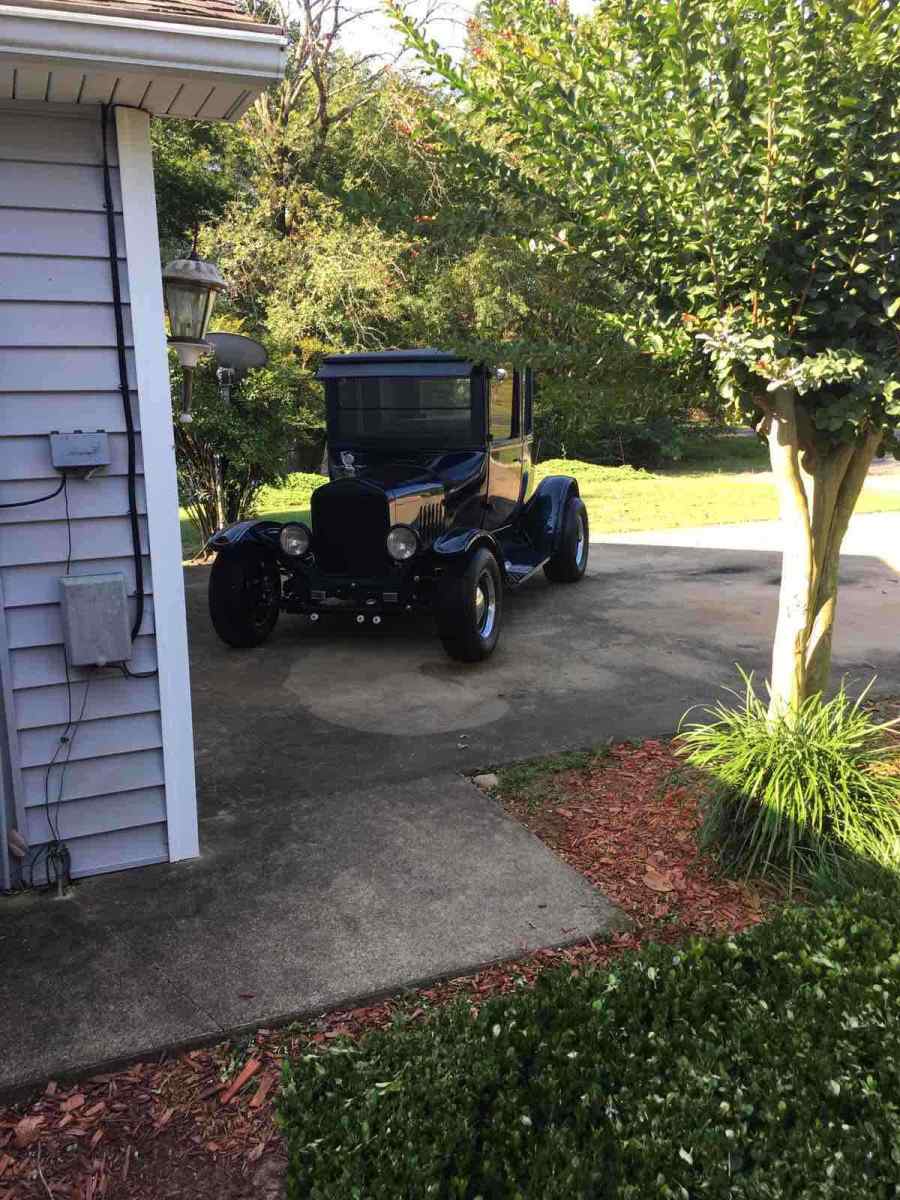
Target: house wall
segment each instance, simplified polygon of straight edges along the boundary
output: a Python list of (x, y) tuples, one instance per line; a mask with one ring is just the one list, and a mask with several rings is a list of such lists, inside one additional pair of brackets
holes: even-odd
[[(50, 463), (48, 435), (53, 430), (108, 430), (113, 464), (93, 480), (69, 480), (65, 494), (31, 507), (0, 510), (0, 711), (6, 819), (34, 848), (50, 838), (46, 798), (55, 799), (62, 781), (61, 803), (51, 805), (78, 876), (181, 857), (192, 850), (190, 837), (170, 847), (169, 824), (196, 825), (192, 760), (173, 775), (172, 749), (165, 746), (164, 727), (174, 719), (161, 702), (160, 674), (128, 679), (116, 670), (87, 672), (70, 666), (67, 676), (59, 608), (60, 575), (123, 571), (133, 598), (135, 581), (127, 497), (127, 442), (119, 381), (104, 201), (100, 110), (49, 105), (0, 105), (0, 503), (51, 493), (60, 481)], [(138, 494), (144, 566), (145, 614), (129, 667), (132, 672), (172, 671), (159, 652), (155, 606), (162, 603), (184, 623), (181, 575), (162, 598), (154, 595), (155, 557), (149, 551), (143, 456), (147, 430), (138, 435)], [(142, 367), (136, 366), (129, 289), (135, 270), (160, 272), (151, 183), (152, 228), (139, 230), (131, 216), (131, 246), (127, 246), (123, 217), (118, 215), (118, 269), (124, 296), (132, 409), (138, 430), (148, 417), (136, 394)], [(170, 409), (166, 394), (153, 445), (165, 491), (156, 493), (177, 529)], [(48, 771), (71, 713), (77, 718), (84, 703), (84, 718), (69, 746), (69, 765)], [(160, 327), (150, 332), (151, 355), (166, 365), (161, 306), (149, 311), (144, 299), (144, 317)], [(148, 125), (138, 121), (138, 187), (146, 190), (149, 167)], [(122, 213), (115, 125), (110, 132), (114, 205)], [(190, 748), (190, 702), (184, 661), (173, 668), (184, 689), (181, 720), (186, 720)], [(166, 555), (166, 579), (171, 581), (174, 547), (151, 547)], [(129, 203), (140, 205), (132, 167)]]

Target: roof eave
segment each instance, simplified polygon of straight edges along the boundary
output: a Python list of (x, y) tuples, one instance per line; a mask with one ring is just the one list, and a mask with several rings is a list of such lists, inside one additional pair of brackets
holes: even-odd
[(240, 16), (230, 19), (189, 13), (166, 13), (150, 8), (143, 10), (133, 6), (120, 6), (113, 1), (109, 3), (87, 0), (71, 3), (66, 0), (30, 0), (17, 4), (12, 0), (0, 0), (0, 13), (6, 8), (33, 8), (43, 13), (54, 11), (68, 13), (88, 13), (102, 17), (113, 17), (130, 21), (144, 21), (168, 24), (206, 26), (216, 28), (235, 29), (269, 34), (275, 36), (284, 36), (283, 26), (260, 23)]
[(0, 63), (23, 65), (50, 63), (55, 69), (73, 68), (84, 71), (139, 72), (242, 85), (254, 95), (284, 75), (287, 40), (280, 28), (240, 22), (214, 24), (153, 18), (144, 19), (79, 8), (19, 6), (0, 3)]

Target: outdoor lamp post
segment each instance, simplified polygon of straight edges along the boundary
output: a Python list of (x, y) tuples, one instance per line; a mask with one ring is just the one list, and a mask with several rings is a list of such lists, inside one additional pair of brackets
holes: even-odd
[(190, 411), (194, 368), (201, 357), (210, 352), (211, 347), (205, 339), (216, 295), (225, 288), (225, 281), (214, 263), (200, 259), (194, 249), (188, 258), (174, 260), (163, 270), (163, 288), (171, 331), (168, 341), (176, 350), (183, 373), (181, 422), (188, 423), (192, 420)]

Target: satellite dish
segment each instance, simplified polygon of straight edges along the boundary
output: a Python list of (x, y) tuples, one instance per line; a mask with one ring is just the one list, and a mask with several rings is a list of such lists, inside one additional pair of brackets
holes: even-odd
[(206, 340), (212, 348), (212, 352), (220, 367), (233, 371), (233, 382), (239, 382), (249, 370), (265, 366), (268, 360), (268, 355), (264, 347), (258, 342), (246, 336), (224, 332), (213, 332), (206, 335)]

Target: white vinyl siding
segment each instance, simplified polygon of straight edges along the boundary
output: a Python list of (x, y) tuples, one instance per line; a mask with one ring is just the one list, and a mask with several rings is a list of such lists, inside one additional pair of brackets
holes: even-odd
[[(135, 580), (128, 512), (127, 442), (119, 385), (104, 201), (99, 109), (15, 109), (0, 105), (0, 499), (10, 502), (52, 492), (60, 479), (50, 465), (48, 435), (52, 430), (103, 429), (109, 432), (112, 464), (92, 481), (69, 480), (70, 546), (63, 496), (23, 509), (0, 509), (0, 586), (3, 606), (0, 668), (7, 676), (6, 759), (13, 776), (7, 818), (34, 847), (49, 838), (44, 799), (46, 773), (68, 716), (68, 693), (59, 610), (59, 582), (70, 553), (72, 574), (123, 571), (133, 597)], [(92, 677), (84, 721), (72, 746), (58, 812), (59, 830), (71, 853), (74, 876), (168, 859), (159, 685), (157, 678), (129, 679), (108, 670)], [(151, 563), (147, 553), (146, 501), (139, 444), (137, 493), (144, 557), (145, 614), (129, 668), (136, 673), (157, 667)], [(116, 217), (128, 346), (132, 341), (122, 215)], [(79, 713), (88, 673), (70, 669), (73, 714)], [(121, 209), (118, 169), (113, 167), (114, 207)], [(60, 771), (53, 769), (50, 794), (56, 796)], [(128, 349), (130, 381), (134, 387), (133, 353)], [(132, 411), (139, 426), (138, 404), (132, 390)], [(114, 162), (114, 124), (109, 133)]]

